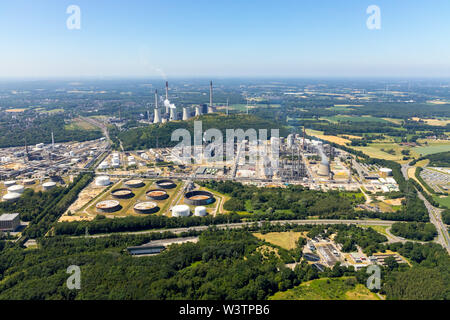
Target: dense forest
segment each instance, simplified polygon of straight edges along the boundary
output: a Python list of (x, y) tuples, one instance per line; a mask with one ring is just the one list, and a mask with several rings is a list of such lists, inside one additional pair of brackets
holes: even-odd
[[(303, 282), (324, 277), (355, 276), (359, 283), (365, 284), (368, 276), (364, 269), (357, 272), (339, 264), (322, 272), (302, 261), (292, 271), (284, 264), (299, 260), (305, 241), (298, 241), (296, 248), (289, 250), (283, 249), (253, 237), (252, 232), (308, 231), (308, 236), (335, 233), (338, 241), (351, 251), (354, 244), (364, 247), (364, 252), (394, 250), (411, 261), (412, 267), (390, 260), (382, 270), (382, 293), (389, 299), (450, 299), (450, 260), (445, 250), (437, 244), (399, 243), (385, 245), (381, 243), (385, 238), (371, 229), (364, 229), (354, 226), (324, 226), (266, 225), (260, 227), (256, 226), (247, 230), (220, 230), (212, 228), (201, 233), (199, 242), (172, 246), (158, 256), (135, 258), (131, 257), (124, 249), (129, 246), (139, 245), (155, 239), (177, 236), (171, 233), (142, 235), (119, 235), (97, 238), (72, 238), (59, 236), (40, 239), (39, 249), (24, 250), (10, 243), (0, 245), (0, 299), (194, 299), (243, 300), (266, 299), (277, 292), (287, 290)], [(82, 278), (81, 290), (68, 290), (65, 284), (68, 277), (66, 270), (69, 265), (80, 265)], [(278, 255), (261, 248), (270, 247), (278, 251)]]
[(198, 183), (203, 186), (231, 196), (231, 199), (225, 203), (224, 209), (231, 211), (246, 211), (252, 214), (272, 214), (276, 217), (279, 214), (289, 214), (298, 219), (303, 219), (313, 216), (319, 216), (322, 218), (355, 218), (357, 214), (354, 209), (355, 205), (364, 201), (362, 194), (358, 193), (332, 191), (325, 192), (310, 190), (301, 186), (290, 186), (286, 188), (260, 188), (255, 186), (247, 185), (230, 181), (220, 181), (211, 180), (198, 182)]
[(435, 226), (431, 223), (408, 222), (410, 223), (396, 223), (392, 225), (391, 230), (392, 234), (408, 239), (414, 240), (427, 241), (431, 241), (437, 236), (437, 232)]
[(203, 132), (211, 128), (219, 129), (222, 132), (224, 141), (226, 141), (226, 129), (242, 129), (245, 131), (249, 129), (254, 129), (258, 132), (259, 129), (267, 129), (267, 138), (270, 139), (271, 129), (280, 129), (279, 136), (286, 136), (287, 132), (285, 128), (279, 123), (262, 119), (253, 115), (230, 115), (226, 116), (222, 114), (211, 114), (202, 116), (197, 119), (195, 118), (188, 121), (182, 121), (168, 122), (164, 124), (155, 124), (142, 127), (132, 128), (127, 130), (121, 131), (116, 128), (110, 131), (110, 135), (116, 148), (119, 144), (119, 140), (121, 141), (125, 150), (135, 150), (162, 147), (172, 147), (178, 144), (180, 141), (171, 141), (172, 133), (177, 129), (186, 129), (191, 133), (192, 145), (194, 137), (193, 131), (194, 129), (194, 121), (201, 121)]
[(31, 145), (39, 143), (51, 143), (51, 132), (53, 132), (55, 142), (84, 141), (97, 139), (103, 136), (101, 130), (83, 130), (75, 128), (67, 128), (65, 120), (67, 116), (63, 114), (49, 115), (40, 115), (36, 114), (31, 117), (25, 117), (19, 116), (14, 118), (10, 117), (2, 117), (0, 120), (0, 148), (19, 146), (23, 146), (26, 144)]
[(247, 211), (255, 217), (270, 216), (269, 219), (303, 219), (316, 216), (322, 219), (355, 219), (363, 217), (370, 218), (378, 218), (386, 220), (407, 221), (420, 221), (425, 222), (429, 221), (428, 212), (412, 186), (406, 196), (407, 200), (399, 211), (392, 213), (384, 213), (360, 210), (354, 210), (355, 205), (364, 201), (364, 197), (359, 193), (331, 191), (327, 192), (310, 190), (301, 186), (290, 186), (286, 188), (260, 188), (229, 181), (211, 181), (200, 181), (199, 184), (230, 196), (230, 200), (225, 203), (224, 208), (231, 211)]

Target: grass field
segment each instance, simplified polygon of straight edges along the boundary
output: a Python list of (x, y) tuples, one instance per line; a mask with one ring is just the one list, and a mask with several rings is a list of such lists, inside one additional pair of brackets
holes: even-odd
[(254, 233), (254, 236), (265, 241), (283, 248), (288, 250), (296, 248), (296, 244), (298, 240), (302, 235), (302, 233), (298, 232), (273, 232), (265, 234), (258, 233)]
[(283, 292), (279, 292), (268, 299), (270, 300), (380, 300), (376, 294), (371, 292), (371, 291), (361, 284), (355, 284), (355, 277), (343, 277), (334, 279), (328, 278), (313, 280), (302, 284), (292, 289)]
[(450, 209), (450, 196), (443, 197), (437, 196), (432, 197), (437, 201), (440, 205), (445, 206), (445, 207)]
[(359, 122), (370, 122), (383, 123), (387, 123), (391, 122), (384, 119), (368, 116), (353, 116), (341, 115), (337, 115), (335, 116), (330, 117), (326, 117), (320, 118), (327, 120), (331, 122), (336, 123), (340, 121)]
[[(399, 161), (404, 157), (401, 153), (402, 147), (397, 144), (391, 143), (373, 143), (368, 146), (364, 147), (352, 147), (353, 149), (361, 151), (371, 157), (383, 159), (388, 160)], [(385, 151), (390, 150), (390, 149), (394, 150), (396, 154), (391, 154)], [(385, 149), (383, 150), (380, 149)]]
[(400, 125), (401, 123), (402, 125), (402, 121), (401, 119), (387, 118), (381, 118), (389, 122)]
[(413, 151), (418, 154), (423, 156), (431, 154), (445, 152), (450, 151), (450, 142), (446, 141), (448, 142), (434, 143), (430, 143), (426, 146), (422, 146), (413, 148)]
[(90, 123), (80, 119), (75, 119), (69, 124), (64, 127), (68, 130), (85, 130), (89, 131), (98, 130), (98, 128)]

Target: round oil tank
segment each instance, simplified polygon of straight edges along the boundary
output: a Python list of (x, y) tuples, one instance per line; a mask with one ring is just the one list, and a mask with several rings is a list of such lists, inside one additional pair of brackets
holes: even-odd
[(14, 201), (20, 198), (21, 196), (21, 194), (17, 193), (9, 192), (3, 196), (3, 200), (6, 201)]
[(100, 176), (96, 178), (95, 184), (98, 186), (108, 186), (111, 182), (109, 176)]
[(8, 186), (7, 191), (11, 193), (15, 193), (22, 194), (24, 190), (24, 186), (20, 185), (14, 185), (9, 187)]
[(161, 189), (150, 189), (152, 190), (148, 190), (146, 194), (147, 198), (153, 200), (164, 200), (168, 198), (169, 196), (165, 190)]
[(11, 180), (9, 181), (5, 181), (4, 183), (5, 187), (9, 187), (15, 185), (16, 183), (16, 181), (15, 180)]
[(47, 183), (43, 183), (42, 186), (44, 190), (49, 190), (55, 187), (56, 185), (56, 183), (54, 182), (45, 182)]
[(176, 187), (176, 184), (171, 180), (158, 180), (160, 181), (156, 181), (156, 185), (160, 188), (165, 189), (172, 189)]
[(197, 216), (202, 217), (207, 215), (207, 212), (206, 207), (202, 206), (199, 206), (195, 208), (195, 210), (194, 215)]
[(116, 189), (111, 192), (111, 194), (114, 198), (119, 199), (129, 199), (134, 197), (134, 193), (129, 189), (125, 188), (119, 188), (121, 189)]
[(146, 185), (144, 183), (142, 180), (135, 179), (137, 180), (129, 180), (124, 183), (127, 187), (132, 188), (140, 188)]
[(110, 213), (118, 211), (121, 209), (121, 205), (120, 205), (119, 201), (113, 200), (104, 200), (106, 201), (102, 201), (96, 204), (96, 208), (98, 212), (105, 213)]
[(148, 201), (150, 202), (145, 202), (137, 203), (134, 207), (134, 211), (139, 214), (150, 214), (158, 212), (160, 209), (156, 203), (154, 202), (152, 202)]
[(190, 215), (190, 210), (189, 206), (185, 205), (177, 205), (172, 208), (172, 217), (186, 217)]
[(184, 200), (185, 203), (190, 205), (201, 206), (208, 205), (214, 202), (216, 200), (215, 199), (211, 192), (199, 190), (195, 190), (195, 191), (186, 192)]
[(33, 185), (35, 182), (35, 180), (33, 179), (25, 179), (23, 182), (24, 185)]

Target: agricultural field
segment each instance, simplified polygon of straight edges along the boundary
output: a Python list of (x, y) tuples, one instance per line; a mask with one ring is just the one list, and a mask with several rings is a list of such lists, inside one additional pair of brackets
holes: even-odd
[(5, 110), (5, 112), (10, 113), (21, 113), (27, 110), (28, 109), (22, 108), (15, 108), (13, 109), (9, 109)]
[(380, 300), (380, 298), (374, 293), (361, 284), (357, 283), (355, 277), (343, 277), (341, 278), (326, 278), (314, 280), (304, 283), (292, 289), (283, 292), (279, 292), (268, 299), (270, 300)]
[(71, 123), (65, 126), (65, 129), (70, 130), (80, 130), (93, 131), (98, 130), (98, 128), (88, 122), (81, 119), (74, 119)]
[(424, 156), (431, 154), (445, 152), (450, 151), (450, 141), (442, 141), (438, 142), (428, 142), (428, 145), (424, 146), (416, 147), (412, 149), (416, 154)]
[(448, 124), (450, 124), (450, 118), (445, 118), (427, 119), (422, 119), (415, 117), (413, 117), (412, 120), (417, 121), (421, 120), (422, 121), (431, 126), (445, 126)]
[[(391, 143), (373, 143), (365, 147), (352, 147), (353, 149), (364, 152), (366, 154), (371, 157), (389, 160), (397, 161), (401, 161), (404, 156), (401, 153), (402, 150), (411, 149), (407, 147), (403, 147), (397, 144)], [(394, 153), (393, 154), (386, 152), (393, 149)], [(413, 152), (410, 155), (415, 156)]]
[(402, 124), (403, 120), (399, 119), (389, 118), (382, 118), (382, 119), (395, 124), (400, 125)]
[(296, 248), (298, 239), (304, 236), (301, 232), (272, 232), (264, 234), (258, 233), (252, 234), (258, 238), (270, 243), (276, 245), (285, 249), (290, 250)]
[(352, 122), (367, 122), (386, 123), (390, 123), (390, 121), (384, 120), (385, 119), (369, 116), (355, 116), (339, 115), (335, 115), (337, 116), (328, 117), (324, 117), (320, 119), (326, 120), (330, 122), (335, 123), (347, 121)]
[(305, 130), (307, 135), (313, 136), (323, 140), (329, 141), (335, 143), (339, 145), (347, 145), (345, 144), (352, 142), (349, 140), (341, 137), (330, 135), (323, 135), (323, 132), (321, 131), (320, 131), (308, 129)]
[(363, 107), (363, 105), (359, 105), (343, 104), (335, 104), (333, 107), (327, 108), (328, 110), (341, 111), (345, 111), (354, 110), (354, 108), (361, 107)]

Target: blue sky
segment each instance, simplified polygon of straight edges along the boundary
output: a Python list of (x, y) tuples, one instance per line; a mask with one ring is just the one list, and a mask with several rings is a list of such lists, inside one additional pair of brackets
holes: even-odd
[[(69, 0), (3, 0), (0, 4), (0, 78), (30, 77), (35, 78), (60, 77), (70, 78), (91, 77), (202, 77), (206, 76), (223, 77), (378, 77), (450, 77), (450, 0), (423, 1), (419, 0), (312, 0), (308, 1), (292, 0), (141, 0)], [(370, 30), (366, 27), (367, 7), (374, 4), (381, 8), (381, 30)], [(81, 30), (67, 30), (67, 7), (72, 4), (81, 7)]]

